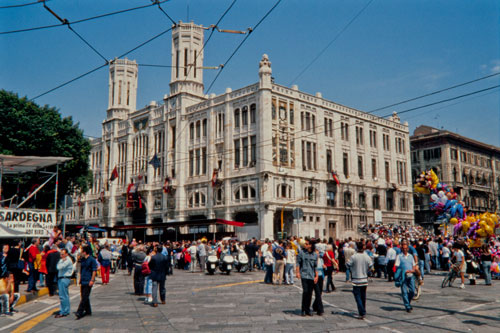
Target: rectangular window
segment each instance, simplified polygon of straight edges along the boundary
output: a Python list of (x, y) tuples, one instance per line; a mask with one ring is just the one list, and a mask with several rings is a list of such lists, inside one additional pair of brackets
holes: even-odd
[(307, 155), (307, 169), (310, 170), (312, 169), (312, 146), (310, 142), (308, 142), (306, 143)]
[(328, 119), (326, 118), (324, 118), (324, 135), (327, 136), (328, 136)]
[(188, 74), (188, 50), (189, 49), (185, 48), (184, 53), (184, 76), (186, 77)]
[(194, 78), (198, 77), (197, 76), (197, 50), (194, 50), (194, 57), (193, 70)]
[(313, 166), (314, 170), (317, 170), (317, 144), (315, 143), (313, 143)]
[(241, 110), (238, 109), (234, 110), (234, 120), (235, 128), (239, 128), (240, 126), (240, 111)]
[(301, 146), (302, 150), (301, 148), (302, 154), (302, 164), (303, 170), (305, 170), (307, 169), (306, 160), (305, 142), (306, 141), (301, 141)]
[(180, 65), (179, 67), (180, 57), (180, 52), (178, 49), (176, 52), (176, 78), (179, 78), (179, 69)]
[(327, 172), (332, 172), (332, 151), (328, 149), (326, 153), (326, 166)]
[(246, 106), (242, 108), (242, 126), (247, 126), (248, 124), (248, 109)]
[(197, 121), (196, 124), (196, 137), (198, 140), (201, 136), (201, 130), (200, 121)]
[(358, 175), (360, 179), (362, 179), (364, 178), (363, 167), (363, 158), (362, 156), (358, 156)]
[(356, 144), (358, 145), (362, 145), (364, 144), (363, 139), (363, 128), (358, 126), (356, 126)]
[(240, 141), (238, 140), (234, 140), (235, 163), (235, 168), (239, 168), (240, 166)]
[(344, 152), (343, 155), (343, 171), (344, 175), (346, 178), (349, 177), (349, 168), (348, 157), (348, 153)]
[(348, 127), (348, 123), (344, 122), (341, 122), (341, 139), (347, 141), (349, 140), (349, 134)]
[(190, 150), (189, 153), (189, 176), (193, 176), (194, 172), (194, 154), (193, 150)]
[(206, 137), (207, 135), (207, 119), (203, 119), (203, 126), (202, 124), (203, 130), (203, 137)]
[(250, 137), (251, 145), (251, 165), (254, 166), (255, 166), (256, 162), (256, 136), (252, 136)]
[(310, 113), (306, 112), (305, 114), (306, 122), (305, 129), (306, 131), (310, 131), (311, 127)]
[(315, 117), (316, 116), (312, 115), (311, 119), (311, 123), (312, 127), (311, 125), (312, 129), (312, 132), (315, 133), (315, 126), (316, 124)]
[(256, 122), (256, 104), (252, 104), (250, 107), (250, 122), (251, 124), (255, 124)]
[(385, 161), (385, 177), (387, 182), (390, 182), (390, 166), (389, 161)]
[(277, 112), (276, 110), (277, 108), (277, 102), (276, 98), (272, 98), (272, 119), (275, 120), (277, 119), (277, 114), (276, 116)]
[(202, 148), (202, 173), (204, 176), (207, 172), (207, 156), (206, 152), (207, 152), (206, 148)]
[(290, 102), (289, 105), (289, 121), (290, 125), (294, 125), (294, 107), (293, 103)]
[(375, 148), (377, 147), (376, 135), (376, 131), (374, 130), (370, 130), (370, 147)]
[(248, 166), (248, 138), (243, 138), (242, 140), (242, 144), (243, 162), (243, 167)]
[(328, 123), (329, 129), (329, 136), (332, 137), (333, 137), (333, 120), (331, 119), (329, 119), (329, 125)]
[(337, 194), (333, 191), (327, 191), (327, 206), (331, 207), (335, 207), (336, 205), (335, 198), (335, 194)]
[(201, 162), (200, 153), (200, 149), (196, 149), (195, 151), (196, 159), (196, 175), (199, 175), (201, 170)]
[(371, 162), (372, 170), (372, 177), (374, 180), (377, 176), (377, 166), (376, 159), (372, 158)]

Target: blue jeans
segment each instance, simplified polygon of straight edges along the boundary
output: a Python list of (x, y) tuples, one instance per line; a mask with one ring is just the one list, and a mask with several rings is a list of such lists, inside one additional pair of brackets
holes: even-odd
[(366, 314), (366, 294), (367, 286), (353, 286), (353, 292), (354, 296), (357, 306), (359, 315), (361, 316), (365, 316)]
[(29, 270), (28, 287), (27, 291), (37, 290), (36, 289), (36, 283), (38, 279), (38, 270), (35, 270), (34, 267), (34, 263), (28, 263)]
[(346, 267), (346, 280), (344, 281), (348, 282), (350, 279), (350, 268), (348, 267)]
[(268, 284), (272, 284), (273, 282), (273, 265), (265, 265), (266, 272), (265, 276), (264, 283)]
[(69, 287), (71, 280), (68, 278), (59, 278), (58, 280), (58, 284), (60, 303), (60, 314), (63, 315), (69, 315), (70, 313), (70, 304), (69, 291)]
[(415, 291), (414, 278), (413, 276), (409, 277), (405, 277), (401, 286), (401, 292), (405, 308), (408, 310), (408, 309), (412, 309), (411, 305), (411, 301), (415, 295)]
[(431, 260), (434, 268), (436, 269), (440, 269), (440, 265), (439, 258), (438, 256), (431, 256)]
[(485, 284), (490, 285), (491, 283), (491, 261), (483, 261), (482, 264), (483, 269), (485, 276)]
[(421, 260), (419, 259), (418, 263), (421, 275), (422, 280), (424, 278), (425, 264), (425, 260)]
[(294, 269), (295, 265), (293, 264), (288, 264), (288, 262), (285, 266), (285, 277), (286, 283), (290, 284), (294, 284), (294, 273), (295, 275)]
[(145, 279), (145, 289), (144, 293), (150, 295), (148, 294), (152, 294), (152, 280), (148, 277), (150, 276), (146, 276)]

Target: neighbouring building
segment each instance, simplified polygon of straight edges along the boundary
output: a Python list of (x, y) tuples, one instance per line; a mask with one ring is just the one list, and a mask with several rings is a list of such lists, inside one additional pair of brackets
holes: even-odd
[[(467, 207), (469, 212), (480, 213), (488, 211), (493, 212), (498, 210), (500, 198), (500, 148), (474, 140), (446, 130), (441, 130), (423, 125), (415, 129), (414, 134), (410, 139), (411, 150), (412, 179), (414, 183), (419, 173), (424, 170), (433, 169), (441, 181), (454, 188)], [(430, 196), (415, 193), (414, 197), (415, 209), (415, 221), (420, 224), (430, 226), (435, 225), (437, 229), (436, 217), (430, 209), (429, 204)]]
[[(323, 99), (320, 92), (313, 95), (299, 91), (297, 86), (287, 87), (274, 83), (270, 59), (264, 54), (258, 66), (258, 82), (235, 90), (229, 88), (221, 95), (205, 95), (203, 79), (204, 27), (195, 24), (181, 22), (172, 29), (172, 67), (169, 94), (165, 95), (162, 102), (152, 102), (141, 109), (136, 108), (138, 66), (134, 60), (114, 59), (109, 66), (109, 98), (107, 116), (102, 125), (102, 137), (92, 141), (91, 168), (94, 180), (90, 191), (77, 200), (67, 221), (77, 224), (92, 224), (123, 229), (127, 226), (148, 227), (147, 235), (153, 237), (162, 232), (156, 226), (172, 226), (166, 231), (192, 239), (195, 235), (223, 235), (234, 232), (240, 239), (276, 237), (281, 229), (281, 213), (283, 209), (283, 228), (287, 235), (339, 238), (358, 235), (358, 226), (372, 223), (413, 224), (413, 207), (408, 124), (402, 123), (396, 113), (388, 118), (382, 118)], [(292, 215), (293, 208), (302, 208), (303, 214), (302, 223), (295, 224)], [(217, 224), (218, 220), (245, 222), (245, 227)]]

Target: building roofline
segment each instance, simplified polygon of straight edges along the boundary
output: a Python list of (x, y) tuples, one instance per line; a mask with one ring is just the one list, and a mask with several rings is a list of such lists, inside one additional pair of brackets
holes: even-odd
[(447, 130), (442, 130), (438, 129), (428, 126), (432, 130), (436, 130), (430, 133), (418, 135), (414, 135), (410, 136), (410, 143), (413, 143), (417, 141), (422, 141), (435, 138), (448, 138), (458, 140), (483, 149), (492, 150), (500, 154), (500, 147), (499, 147), (475, 140)]

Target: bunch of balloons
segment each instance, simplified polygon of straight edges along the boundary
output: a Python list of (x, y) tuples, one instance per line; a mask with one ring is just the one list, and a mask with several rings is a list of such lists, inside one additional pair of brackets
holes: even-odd
[(491, 272), (498, 273), (500, 273), (500, 266), (497, 262), (493, 262), (491, 265), (491, 269), (490, 267)]
[(414, 188), (415, 192), (426, 194), (430, 194), (431, 203), (430, 208), (437, 214), (437, 220), (446, 226), (450, 223), (454, 226), (453, 231), (456, 236), (460, 235), (464, 236), (466, 235), (475, 242), (476, 246), (480, 246), (479, 238), (485, 238), (494, 235), (494, 230), (500, 227), (500, 220), (497, 214), (487, 212), (476, 216), (472, 215), (468, 215), (464, 209), (465, 203), (459, 199), (457, 195), (452, 188), (443, 183), (439, 182), (439, 179), (433, 170), (429, 170), (421, 173), (417, 179)]

